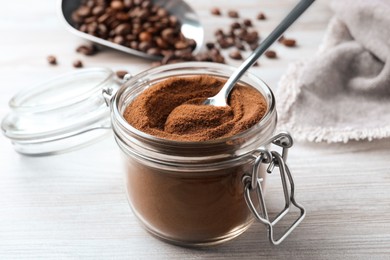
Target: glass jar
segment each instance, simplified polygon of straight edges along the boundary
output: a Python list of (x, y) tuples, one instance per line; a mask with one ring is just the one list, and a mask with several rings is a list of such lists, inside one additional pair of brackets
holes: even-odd
[[(246, 73), (239, 81), (256, 89), (265, 97), (268, 109), (262, 120), (249, 129), (232, 137), (200, 142), (183, 142), (164, 139), (149, 135), (136, 129), (126, 122), (123, 116), (126, 107), (143, 91), (153, 85), (170, 77), (204, 75), (227, 78), (231, 75), (235, 68), (222, 64), (190, 62), (163, 66), (151, 69), (132, 77), (113, 96), (110, 89), (105, 90), (110, 102), (112, 127), (116, 142), (124, 154), (127, 192), (128, 199), (134, 213), (149, 232), (166, 241), (180, 245), (192, 246), (215, 245), (234, 238), (243, 233), (256, 218), (268, 226), (271, 243), (279, 244), (303, 218), (305, 214), (304, 209), (294, 201), (294, 187), (292, 178), (285, 161), (288, 148), (293, 144), (288, 134), (281, 134), (274, 136), (277, 118), (273, 93), (265, 83), (251, 73)], [(280, 170), (286, 201), (286, 207), (273, 222), (269, 219), (263, 197), (267, 168), (270, 172), (276, 165)], [(278, 241), (273, 238), (273, 227), (287, 212), (292, 203), (302, 211), (300, 217)], [(270, 152), (268, 148), (271, 142), (283, 147), (283, 153)]]
[[(181, 142), (163, 139), (143, 133), (129, 125), (123, 117), (124, 110), (141, 92), (153, 85), (170, 77), (204, 75), (228, 78), (236, 68), (221, 64), (190, 62), (163, 66), (145, 71), (133, 77), (126, 75), (127, 81), (119, 89), (112, 70), (101, 68), (82, 69), (56, 78), (29, 89), (25, 89), (11, 99), (10, 106), (11, 112), (4, 117), (1, 126), (2, 133), (12, 141), (16, 151), (26, 155), (49, 155), (76, 149), (101, 138), (108, 132), (111, 124), (117, 144), (124, 153), (127, 194), (131, 206), (135, 214), (148, 231), (162, 239), (178, 245), (195, 246), (218, 244), (234, 238), (246, 230), (255, 219), (267, 226), (269, 240), (273, 244), (280, 244), (303, 219), (305, 215), (305, 209), (295, 201), (294, 182), (286, 162), (288, 148), (292, 146), (292, 139), (288, 133), (274, 134), (277, 119), (274, 96), (265, 83), (251, 73), (246, 73), (239, 82), (257, 89), (264, 97), (267, 103), (268, 109), (261, 121), (247, 130), (231, 137), (201, 142)], [(283, 210), (273, 219), (269, 218), (263, 192), (267, 173), (270, 173), (277, 168), (281, 178), (285, 202)], [(290, 227), (278, 238), (274, 238), (274, 227), (288, 212), (292, 205), (300, 210), (300, 215)], [(281, 153), (271, 150), (271, 144), (281, 147)]]

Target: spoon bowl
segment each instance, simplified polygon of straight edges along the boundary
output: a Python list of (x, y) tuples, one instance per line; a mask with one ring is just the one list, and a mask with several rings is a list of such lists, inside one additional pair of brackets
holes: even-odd
[[(188, 4), (181, 0), (152, 0), (153, 3), (167, 10), (171, 14), (177, 17), (178, 20), (181, 24), (181, 31), (184, 36), (189, 39), (193, 39), (196, 43), (196, 47), (193, 52), (194, 55), (199, 52), (203, 44), (204, 38), (204, 31), (202, 26), (196, 13)], [(60, 8), (59, 15), (65, 24), (68, 30), (80, 37), (102, 46), (104, 46), (147, 59), (158, 60), (163, 57), (148, 54), (135, 49), (114, 43), (109, 41), (83, 32), (77, 29), (71, 17), (72, 13), (81, 5), (82, 0), (60, 0)]]

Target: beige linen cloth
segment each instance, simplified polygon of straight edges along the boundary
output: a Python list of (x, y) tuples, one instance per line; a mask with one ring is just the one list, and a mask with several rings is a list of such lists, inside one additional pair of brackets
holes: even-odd
[(390, 0), (334, 0), (331, 5), (335, 15), (330, 22), (322, 45), (316, 55), (309, 60), (292, 64), (280, 81), (277, 93), (277, 108), (279, 116), (279, 128), (289, 130), (295, 139), (319, 142), (346, 142), (350, 140), (372, 139), (390, 137)]

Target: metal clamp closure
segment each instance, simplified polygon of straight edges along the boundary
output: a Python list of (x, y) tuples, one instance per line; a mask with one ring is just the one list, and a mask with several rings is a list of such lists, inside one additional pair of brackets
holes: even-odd
[(106, 87), (102, 89), (102, 95), (107, 107), (111, 107), (110, 105), (118, 89), (118, 85), (119, 86), (125, 83), (131, 79), (132, 77), (132, 75), (128, 73), (125, 75), (124, 75), (123, 79), (116, 78), (116, 83), (117, 83), (116, 87)]
[(113, 97), (115, 95), (114, 90), (113, 88), (103, 88), (102, 91), (102, 95), (106, 104), (107, 107), (110, 107), (110, 104)]
[[(269, 240), (274, 245), (278, 245), (295, 229), (304, 218), (306, 213), (305, 208), (295, 201), (295, 187), (292, 175), (288, 166), (286, 163), (287, 155), (287, 149), (291, 147), (293, 143), (291, 136), (287, 133), (281, 133), (272, 137), (269, 142), (281, 147), (282, 147), (282, 155), (275, 151), (269, 151), (263, 148), (256, 150), (256, 157), (253, 168), (252, 173), (244, 175), (242, 180), (244, 184), (244, 194), (245, 200), (250, 210), (254, 214), (255, 218), (267, 226)], [(265, 202), (261, 184), (263, 179), (259, 177), (259, 171), (261, 164), (268, 164), (267, 172), (271, 174), (275, 167), (279, 168), (284, 195), (285, 203), (284, 209), (272, 220), (270, 220)], [(291, 204), (300, 210), (300, 215), (279, 239), (274, 239), (274, 226), (288, 213)], [(255, 192), (259, 207), (258, 211), (251, 197), (251, 192)]]

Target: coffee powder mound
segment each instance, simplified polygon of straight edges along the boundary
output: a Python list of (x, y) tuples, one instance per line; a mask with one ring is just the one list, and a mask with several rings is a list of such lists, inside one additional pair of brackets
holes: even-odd
[(233, 136), (251, 127), (261, 120), (267, 110), (267, 105), (265, 100), (261, 93), (252, 87), (240, 84), (234, 87), (229, 99), (229, 107), (221, 107), (205, 106), (201, 104), (205, 99), (216, 94), (221, 89), (226, 81), (218, 77), (206, 76), (183, 76), (181, 77), (175, 77), (159, 82), (146, 90), (137, 97), (125, 110), (124, 117), (128, 123), (142, 132), (162, 138), (179, 141), (204, 141)]
[[(186, 103), (175, 108), (170, 114), (167, 119), (165, 123), (164, 131), (168, 133), (183, 135), (197, 134), (204, 131), (209, 131), (210, 129), (214, 129), (214, 132), (218, 132), (219, 126), (225, 126), (221, 128), (226, 128), (225, 124), (232, 120), (234, 117), (232, 108), (228, 106), (226, 107), (219, 107), (206, 105), (202, 105), (203, 98), (201, 102), (196, 102)], [(222, 133), (220, 134), (217, 133), (216, 136), (223, 134), (224, 130), (225, 129), (221, 129)]]

